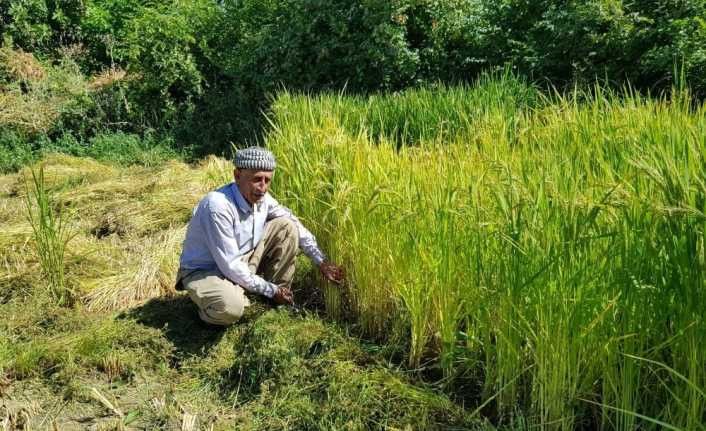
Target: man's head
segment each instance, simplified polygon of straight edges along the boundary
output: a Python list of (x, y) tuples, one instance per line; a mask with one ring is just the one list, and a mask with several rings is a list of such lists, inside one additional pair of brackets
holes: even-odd
[(242, 195), (251, 205), (256, 203), (262, 199), (268, 190), (273, 177), (276, 164), (275, 158), (271, 152), (261, 147), (251, 147), (236, 151), (234, 163), (235, 165), (234, 175), (235, 181)]

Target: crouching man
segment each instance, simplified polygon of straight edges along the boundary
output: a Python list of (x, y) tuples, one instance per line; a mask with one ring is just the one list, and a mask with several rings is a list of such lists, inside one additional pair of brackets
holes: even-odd
[(300, 248), (312, 261), (326, 279), (340, 284), (344, 274), (339, 267), (328, 261), (318, 246), (315, 238), (288, 209), (280, 205), (268, 192), (277, 162), (271, 152), (258, 146), (236, 151), (235, 161), (234, 182), (207, 194), (196, 207), (188, 227), (182, 251), (177, 279), (177, 289), (186, 290), (198, 308), (200, 318), (209, 324), (228, 325), (238, 320), (250, 303), (245, 293), (264, 295), (279, 304), (294, 303), (290, 288), (295, 269), (295, 258)]

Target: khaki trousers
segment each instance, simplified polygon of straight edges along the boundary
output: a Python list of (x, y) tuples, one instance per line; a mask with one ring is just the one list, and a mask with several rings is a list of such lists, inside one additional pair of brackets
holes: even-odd
[[(242, 287), (225, 278), (221, 272), (217, 270), (193, 270), (189, 271), (179, 270), (187, 273), (179, 279), (193, 302), (197, 305), (200, 318), (207, 323), (219, 325), (229, 325), (237, 321), (243, 314), (245, 308), (251, 304)], [(295, 269), (295, 260), (298, 249), (298, 230), (294, 222), (281, 216), (266, 223), (263, 237), (256, 247), (248, 254), (241, 258), (247, 261), (250, 272), (260, 275), (266, 280), (275, 284), (281, 288), (288, 288), (291, 284)]]

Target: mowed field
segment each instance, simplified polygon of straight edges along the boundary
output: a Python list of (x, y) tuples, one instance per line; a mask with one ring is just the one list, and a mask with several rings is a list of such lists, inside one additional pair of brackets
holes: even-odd
[[(0, 178), (2, 232), (0, 236), (0, 390), (0, 430), (58, 429), (63, 430), (176, 430), (369, 429), (373, 428), (484, 429), (490, 426), (455, 403), (437, 387), (426, 384), (391, 361), (398, 351), (359, 339), (320, 315), (321, 293), (317, 291), (307, 258), (300, 258), (294, 288), (297, 301), (307, 309), (302, 316), (255, 298), (240, 323), (225, 329), (201, 323), (187, 294), (173, 291), (181, 244), (193, 206), (207, 191), (232, 180), (232, 162), (212, 157), (192, 166), (174, 160), (157, 166), (120, 168), (92, 160), (54, 154), (32, 167), (42, 173), (55, 228), (42, 228), (39, 242), (28, 220), (27, 199), (38, 196), (30, 168)], [(64, 241), (52, 241), (51, 230), (67, 241), (63, 254), (62, 289), (57, 282), (57, 259), (44, 260), (46, 249), (36, 243), (59, 245)], [(33, 218), (38, 221), (40, 205), (32, 201)]]
[(706, 429), (706, 258), (706, 110), (682, 88), (667, 97), (644, 97), (627, 89), (618, 95), (598, 88), (561, 94), (544, 94), (510, 76), (493, 76), (466, 87), (437, 87), (381, 96), (279, 94), (273, 104), (266, 143), (280, 163), (271, 191), (311, 228), (330, 257), (347, 268), (347, 283), (341, 288), (318, 284), (303, 260), (297, 283), (297, 298), (312, 305), (308, 318), (292, 317), (285, 311), (255, 311), (244, 323), (222, 332), (200, 326), (189, 300), (171, 290), (180, 247), (193, 204), (208, 190), (230, 181), (231, 164), (213, 157), (193, 166), (173, 161), (157, 167), (117, 167), (85, 159), (56, 155), (42, 161), (52, 209), (62, 209), (69, 234), (63, 263), (67, 302), (50, 287), (27, 215), (27, 197), (35, 191), (29, 169), (1, 177), (0, 308), (4, 316), (0, 333), (0, 370), (7, 423), (48, 427), (55, 421), (77, 428), (104, 427), (179, 428), (196, 428), (325, 429), (492, 427), (515, 429)]

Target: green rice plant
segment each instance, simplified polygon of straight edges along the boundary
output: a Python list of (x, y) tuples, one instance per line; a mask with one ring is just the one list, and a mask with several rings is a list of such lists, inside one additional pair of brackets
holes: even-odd
[(67, 246), (73, 235), (71, 228), (67, 223), (67, 213), (61, 203), (55, 200), (45, 183), (44, 169), (41, 165), (38, 172), (31, 170), (32, 178), (32, 184), (26, 188), (27, 195), (26, 199), (27, 217), (32, 228), (34, 241), (41, 269), (47, 283), (51, 297), (58, 305), (71, 305), (75, 298), (75, 293), (65, 279), (65, 257)]
[[(510, 76), (494, 76), (465, 87), (410, 90), (399, 94), (363, 96), (280, 94), (273, 105), (272, 129), (266, 141), (278, 156), (282, 167), (273, 191), (305, 219), (332, 257), (347, 266), (352, 310), (365, 334), (382, 339), (395, 327), (408, 330), (407, 363), (412, 369), (429, 362), (442, 369), (449, 385), (462, 376), (482, 376), (475, 386), (500, 423), (511, 423), (519, 410), (532, 425), (547, 429), (573, 429), (586, 426), (607, 429), (629, 429), (654, 426), (648, 417), (677, 428), (701, 429), (704, 402), (699, 393), (706, 385), (704, 343), (706, 211), (706, 109), (683, 92), (673, 98), (643, 96), (627, 88), (620, 92), (597, 87), (565, 93), (542, 94)], [(655, 370), (654, 363), (631, 359), (631, 355), (664, 364), (680, 374)]]
[[(370, 97), (321, 94), (313, 97), (283, 93), (275, 100), (267, 144), (277, 154), (279, 165), (272, 192), (312, 229), (330, 258), (347, 268), (347, 284), (323, 288), (326, 310), (332, 318), (354, 318), (362, 335), (390, 343), (409, 373), (431, 369), (443, 376), (439, 386), (460, 392), (471, 411), (489, 416), (499, 427), (519, 425), (547, 429), (703, 429), (706, 380), (706, 252), (706, 110), (701, 102), (681, 100), (688, 95), (651, 97), (596, 88), (541, 95), (527, 85), (497, 77), (459, 88), (425, 89)], [(194, 203), (207, 191), (228, 178), (231, 169), (225, 160), (210, 159), (196, 167), (173, 162), (157, 168), (116, 168), (82, 159), (57, 156), (47, 160), (47, 188), (60, 189), (81, 211), (81, 234), (71, 244), (83, 258), (69, 262), (68, 271), (87, 292), (89, 309), (120, 309), (170, 291), (182, 228)], [(0, 216), (8, 227), (3, 237), (3, 267), (23, 269), (23, 281), (30, 286), (35, 276), (22, 249), (30, 228), (16, 218), (23, 197), (11, 197), (22, 181), (6, 175), (0, 187), (8, 192)], [(41, 342), (16, 368), (29, 377), (46, 363), (72, 369), (41, 349)], [(70, 352), (101, 359), (92, 365), (111, 371), (114, 360), (104, 361), (109, 344), (93, 345), (89, 337)], [(5, 364), (16, 356), (9, 338), (0, 351)], [(222, 347), (221, 369), (231, 365), (232, 348)], [(296, 393), (303, 409), (312, 404), (306, 394)]]

